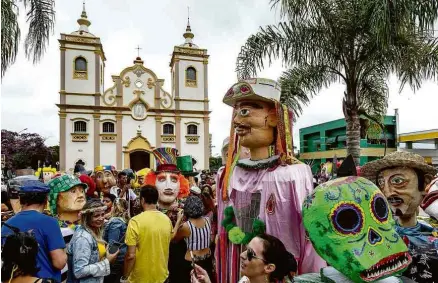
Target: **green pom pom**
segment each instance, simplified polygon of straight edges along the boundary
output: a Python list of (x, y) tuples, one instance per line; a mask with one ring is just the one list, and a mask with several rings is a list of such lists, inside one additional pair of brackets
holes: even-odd
[(227, 232), (228, 232), (233, 228), (237, 226), (233, 223), (231, 223), (227, 224), (226, 226), (224, 226)]
[(245, 237), (243, 238), (242, 243), (244, 245), (246, 245), (256, 236), (252, 233), (245, 233)]
[(237, 226), (233, 228), (228, 232), (228, 237), (231, 242), (235, 244), (241, 244), (241, 243), (245, 236), (245, 233), (241, 231), (241, 229)]
[(257, 235), (264, 234), (266, 230), (266, 226), (264, 222), (259, 219), (254, 219), (252, 229), (254, 234)]
[(225, 208), (224, 211), (225, 218), (233, 218), (234, 216), (234, 211), (232, 206), (229, 206)]

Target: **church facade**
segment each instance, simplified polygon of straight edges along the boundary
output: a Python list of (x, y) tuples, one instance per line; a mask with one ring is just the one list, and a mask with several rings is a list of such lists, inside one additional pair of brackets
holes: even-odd
[(134, 60), (133, 65), (126, 67), (117, 75), (112, 75), (112, 86), (104, 90), (105, 63), (106, 59), (101, 39), (88, 31), (90, 24), (84, 7), (82, 14), (78, 20), (79, 30), (68, 34), (61, 34), (60, 42), (60, 100), (58, 105), (60, 124), (60, 170), (70, 170), (78, 160), (82, 160), (87, 168), (93, 168), (98, 165), (114, 165), (117, 169), (130, 168), (137, 170), (147, 167), (154, 168), (155, 162), (151, 151), (158, 147), (176, 147), (181, 155), (191, 155), (196, 161), (196, 169), (205, 169), (209, 167), (210, 148), (208, 82), (208, 57), (207, 50), (198, 47), (194, 42), (189, 22), (184, 36), (186, 42), (174, 48), (170, 62), (172, 85), (170, 93), (163, 88), (164, 80), (144, 65), (144, 61), (139, 57)]

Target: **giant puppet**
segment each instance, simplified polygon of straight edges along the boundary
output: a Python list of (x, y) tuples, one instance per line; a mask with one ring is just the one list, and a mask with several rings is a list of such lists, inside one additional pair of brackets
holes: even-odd
[[(81, 182), (80, 179), (72, 175), (62, 175), (51, 180), (48, 184), (50, 188), (49, 197), (49, 206), (52, 215), (57, 218), (66, 245), (68, 245), (74, 232), (75, 226), (79, 224), (80, 218), (79, 212), (81, 211), (86, 202), (86, 191), (88, 187), (87, 184)], [(62, 281), (67, 278), (67, 264), (62, 271)]]
[(353, 176), (348, 176), (329, 181), (318, 186), (314, 191), (306, 197), (302, 207), (304, 225), (311, 241), (319, 255), (325, 259), (330, 266), (322, 269), (317, 273), (304, 274), (294, 278), (295, 283), (326, 282), (346, 283), (351, 282), (379, 282), (383, 283), (412, 282), (406, 278), (398, 278), (393, 275), (399, 275), (411, 264), (411, 257), (403, 240), (396, 232), (394, 228), (394, 222), (386, 198), (374, 184), (365, 178)]
[(420, 205), (431, 217), (436, 219), (438, 215), (438, 197), (435, 190), (425, 189), (431, 181), (437, 170), (427, 164), (421, 156), (407, 152), (394, 152), (379, 160), (373, 161), (366, 164), (361, 168), (361, 174), (365, 177), (376, 183), (389, 202), (392, 211), (396, 218), (396, 230), (399, 235), (403, 237), (409, 248), (410, 253), (413, 258), (413, 262), (404, 275), (418, 282), (438, 282), (438, 244), (437, 229), (427, 223), (417, 219)]
[(93, 178), (96, 184), (96, 189), (99, 194), (110, 193), (111, 189), (117, 185), (116, 179), (117, 173), (114, 166), (110, 165), (100, 165), (95, 167), (93, 175)]
[[(229, 89), (222, 101), (235, 109), (232, 120), (227, 162), (221, 187), (222, 201), (228, 202), (233, 208), (224, 210), (227, 214), (223, 222), (228, 232), (228, 237), (234, 244), (246, 244), (256, 232), (266, 227), (266, 233), (276, 236), (284, 243), (288, 251), (295, 255), (298, 263), (299, 274), (318, 270), (326, 264), (315, 252), (311, 244), (306, 237), (301, 214), (301, 204), (305, 196), (313, 190), (312, 174), (309, 166), (303, 164), (293, 157), (292, 132), (292, 112), (285, 105), (280, 103), (280, 87), (276, 82), (268, 79), (255, 78), (238, 82)], [(223, 263), (221, 272), (219, 276), (220, 282), (237, 282), (238, 250), (228, 251), (222, 249), (219, 259)], [(242, 146), (250, 149), (250, 158), (239, 160), (239, 154)], [(227, 262), (232, 263), (227, 268), (223, 268)], [(231, 254), (231, 259), (226, 254)]]
[[(189, 192), (189, 182), (181, 173), (177, 166), (178, 149), (167, 147), (153, 149), (153, 153), (156, 160), (156, 170), (148, 173), (145, 178), (145, 184), (156, 186), (159, 194), (158, 209), (169, 217), (174, 227), (176, 225), (178, 212), (182, 209), (182, 199), (188, 196)], [(184, 241), (170, 244), (169, 257), (169, 262), (168, 266), (169, 270), (169, 283), (176, 283), (181, 282), (181, 278), (184, 278), (184, 273), (181, 267), (185, 260), (184, 258), (186, 251), (186, 245)]]

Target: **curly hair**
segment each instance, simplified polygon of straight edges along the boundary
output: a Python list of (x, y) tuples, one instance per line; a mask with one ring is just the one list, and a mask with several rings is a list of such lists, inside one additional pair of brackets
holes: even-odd
[(188, 218), (192, 218), (196, 219), (202, 217), (204, 212), (204, 206), (202, 200), (197, 196), (189, 196), (186, 200), (184, 204), (184, 213)]
[(28, 276), (26, 275), (34, 276), (40, 270), (37, 266), (38, 243), (31, 232), (17, 232), (18, 228), (12, 229), (14, 233), (9, 235), (6, 238), (1, 255), (3, 263), (1, 270), (1, 278), (2, 282), (8, 282), (9, 280), (18, 276)]
[(123, 219), (127, 224), (129, 220), (130, 219), (128, 207), (128, 201), (124, 200), (126, 199), (117, 198), (114, 203), (113, 208), (112, 216), (115, 217), (119, 217)]

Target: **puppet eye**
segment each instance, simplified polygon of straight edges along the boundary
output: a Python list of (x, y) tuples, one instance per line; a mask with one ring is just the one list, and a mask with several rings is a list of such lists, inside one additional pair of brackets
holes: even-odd
[(388, 215), (389, 211), (388, 206), (382, 194), (375, 194), (372, 199), (371, 204), (370, 204), (373, 217), (379, 222), (384, 222), (388, 219)]
[(363, 211), (360, 207), (353, 203), (347, 202), (341, 203), (333, 209), (331, 217), (333, 225), (337, 232), (341, 234), (348, 235), (354, 235), (360, 233), (363, 227), (364, 217)]
[(250, 111), (249, 109), (245, 108), (242, 109), (241, 108), (239, 112), (240, 116), (245, 117), (249, 115)]

